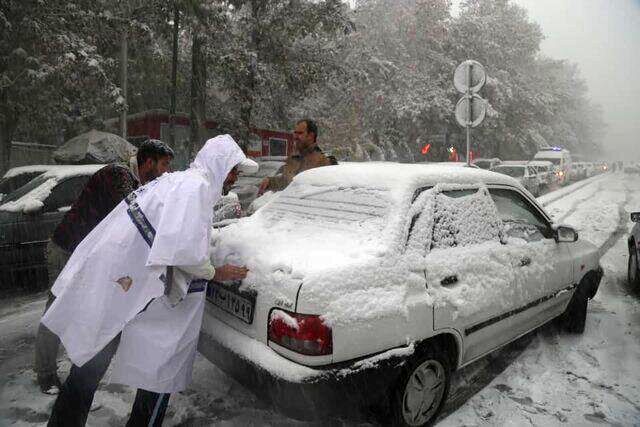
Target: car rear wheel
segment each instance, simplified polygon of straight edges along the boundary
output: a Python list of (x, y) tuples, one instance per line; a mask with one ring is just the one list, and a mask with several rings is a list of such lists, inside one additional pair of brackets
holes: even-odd
[(638, 263), (637, 251), (635, 249), (635, 243), (632, 243), (629, 248), (628, 274), (628, 283), (637, 289), (640, 287), (640, 273)]
[(567, 331), (571, 333), (583, 333), (585, 328), (588, 302), (587, 288), (586, 283), (581, 282), (576, 289), (568, 306), (564, 314), (564, 326)]
[(411, 360), (405, 367), (403, 373), (400, 377), (392, 396), (392, 407), (393, 425), (400, 426), (428, 426), (432, 424), (442, 409), (449, 389), (451, 372), (448, 360), (444, 352), (440, 352), (435, 348), (431, 348)]

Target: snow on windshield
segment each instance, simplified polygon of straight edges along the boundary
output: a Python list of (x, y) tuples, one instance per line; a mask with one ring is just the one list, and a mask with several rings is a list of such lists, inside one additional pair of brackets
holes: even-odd
[(69, 177), (84, 175), (92, 175), (104, 166), (103, 164), (98, 164), (94, 165), (59, 165), (35, 178), (31, 181), (8, 196), (2, 201), (5, 203), (0, 206), (0, 210), (12, 212), (33, 212), (39, 210), (44, 206), (44, 202), (58, 182)]
[(5, 202), (0, 206), (0, 210), (11, 212), (31, 212), (39, 210), (44, 206), (43, 201), (48, 197), (58, 181), (53, 178), (47, 178), (42, 174), (24, 186), (15, 191), (2, 201)]

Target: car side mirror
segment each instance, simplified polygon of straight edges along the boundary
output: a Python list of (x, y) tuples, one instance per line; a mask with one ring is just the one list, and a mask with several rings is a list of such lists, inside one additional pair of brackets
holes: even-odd
[(558, 226), (555, 230), (555, 240), (559, 243), (566, 242), (570, 243), (574, 242), (578, 240), (578, 234), (576, 230), (571, 227), (565, 226)]
[(632, 222), (636, 223), (640, 222), (640, 212), (633, 212), (630, 214), (630, 218)]

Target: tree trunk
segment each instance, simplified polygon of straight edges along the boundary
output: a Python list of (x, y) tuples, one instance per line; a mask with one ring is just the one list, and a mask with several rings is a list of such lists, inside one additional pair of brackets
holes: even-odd
[(175, 149), (175, 125), (176, 103), (177, 81), (178, 50), (179, 20), (179, 9), (178, 2), (174, 1), (173, 36), (172, 61), (172, 81), (170, 95), (171, 95), (170, 108), (169, 139), (169, 145)]
[(207, 79), (206, 66), (206, 57), (203, 51), (203, 39), (193, 30), (192, 57), (192, 69), (190, 105), (190, 137), (189, 144), (187, 148), (187, 155), (190, 160), (202, 143), (202, 132), (204, 123), (206, 120), (206, 83)]
[(1, 178), (10, 167), (11, 155), (11, 141), (12, 143), (14, 133), (17, 127), (18, 118), (8, 106), (8, 93), (4, 90), (0, 92), (0, 152), (0, 176)]
[(122, 138), (127, 139), (127, 127), (128, 99), (127, 88), (128, 78), (127, 74), (128, 68), (128, 26), (131, 13), (129, 2), (123, 2), (123, 14), (125, 22), (121, 31), (120, 64), (121, 79), (120, 83), (121, 87), (121, 95), (124, 100), (124, 104), (122, 108), (120, 120), (120, 130)]
[(253, 113), (255, 98), (255, 92), (257, 85), (257, 76), (259, 60), (260, 38), (260, 18), (262, 5), (262, 0), (251, 0), (252, 22), (250, 48), (251, 53), (248, 59), (247, 69), (248, 71), (246, 85), (244, 88), (243, 105), (241, 109), (242, 131), (240, 145), (242, 149), (246, 152), (249, 143), (252, 125)]
[(16, 127), (16, 122), (15, 118), (7, 117), (5, 115), (5, 119), (0, 121), (0, 178), (10, 168), (11, 156), (11, 144)]

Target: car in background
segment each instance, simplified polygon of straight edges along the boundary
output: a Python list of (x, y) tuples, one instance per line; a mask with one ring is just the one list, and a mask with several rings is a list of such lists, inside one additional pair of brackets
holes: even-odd
[(623, 170), (625, 174), (640, 174), (640, 164), (635, 162), (626, 162), (624, 165)]
[(214, 211), (212, 223), (214, 228), (217, 228), (225, 226), (242, 216), (242, 210), (237, 194), (230, 192), (227, 194), (222, 196), (216, 203), (213, 208)]
[(257, 196), (258, 191), (260, 184), (265, 177), (272, 177), (282, 172), (285, 162), (281, 157), (274, 158), (270, 157), (265, 157), (258, 159), (253, 159), (258, 163), (259, 167), (258, 171), (254, 174), (240, 175), (231, 190), (236, 194), (243, 211), (246, 212), (250, 205)]
[(541, 186), (548, 187), (556, 183), (556, 176), (553, 171), (553, 163), (547, 161), (535, 160), (531, 160), (527, 164), (535, 168), (537, 173), (539, 182)]
[(600, 162), (596, 164), (598, 169), (600, 173), (603, 173), (609, 171), (609, 164), (606, 162)]
[(53, 231), (80, 193), (91, 176), (105, 165), (75, 165), (57, 167), (41, 174), (6, 197), (0, 205), (0, 277), (2, 277), (0, 293), (22, 290), (39, 290), (47, 285), (47, 270), (45, 253), (47, 243)]
[(525, 163), (512, 163), (502, 162), (504, 163), (492, 169), (492, 171), (515, 178), (520, 184), (536, 197), (540, 194), (540, 183), (536, 169), (532, 166), (530, 166)]
[(29, 166), (22, 166), (9, 169), (0, 180), (0, 201), (9, 194), (16, 190), (44, 172), (60, 166), (54, 165), (31, 165)]
[(569, 175), (569, 179), (572, 181), (578, 181), (586, 178), (587, 173), (586, 172), (586, 168), (583, 162), (573, 162), (571, 166), (570, 174)]
[(533, 160), (544, 160), (552, 162), (554, 165), (554, 174), (555, 172), (559, 184), (563, 185), (569, 182), (570, 178), (572, 160), (570, 151), (559, 147), (546, 147), (540, 149), (535, 155)]
[(630, 219), (634, 224), (628, 238), (628, 249), (629, 253), (628, 264), (628, 282), (630, 286), (638, 292), (640, 292), (640, 267), (639, 263), (640, 247), (640, 212), (634, 212), (630, 214)]
[(585, 166), (586, 176), (589, 177), (595, 176), (598, 172), (598, 171), (594, 163), (590, 162), (585, 162)]
[(489, 170), (501, 164), (501, 160), (498, 158), (477, 158), (472, 161), (472, 165), (473, 164), (482, 169)]
[(241, 282), (209, 284), (198, 351), (213, 363), (286, 414), (301, 419), (332, 418), (375, 407), (385, 416), (384, 425), (431, 425), (444, 405), (453, 373), (557, 317), (571, 333), (581, 333), (585, 328), (588, 300), (596, 295), (602, 274), (597, 247), (578, 238), (575, 229), (553, 225), (548, 214), (514, 178), (484, 170), (436, 165), (388, 163), (347, 164), (313, 169), (301, 173), (279, 196), (252, 215), (213, 234), (214, 264), (232, 260), (256, 273)]

